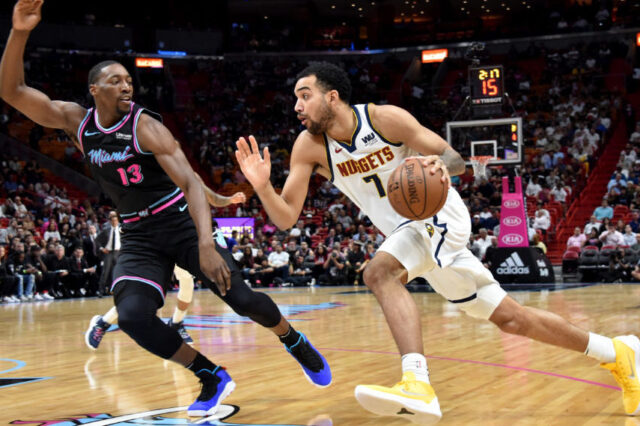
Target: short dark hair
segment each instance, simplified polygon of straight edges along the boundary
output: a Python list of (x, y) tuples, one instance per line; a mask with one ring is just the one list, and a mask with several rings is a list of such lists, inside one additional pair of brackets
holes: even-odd
[(95, 84), (103, 68), (104, 68), (113, 64), (119, 64), (119, 62), (112, 60), (107, 60), (98, 63), (91, 68), (88, 75), (88, 86)]
[(326, 91), (335, 90), (339, 93), (339, 98), (348, 104), (350, 101), (352, 89), (348, 74), (340, 67), (331, 63), (325, 62), (317, 62), (311, 64), (298, 74), (296, 80), (313, 75), (316, 76), (318, 85)]

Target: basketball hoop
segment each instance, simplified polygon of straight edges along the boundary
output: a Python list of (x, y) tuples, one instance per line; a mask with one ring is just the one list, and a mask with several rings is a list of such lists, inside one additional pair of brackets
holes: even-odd
[(491, 156), (473, 156), (469, 158), (473, 168), (476, 183), (480, 182), (482, 178), (487, 178), (486, 169), (487, 165), (493, 157)]

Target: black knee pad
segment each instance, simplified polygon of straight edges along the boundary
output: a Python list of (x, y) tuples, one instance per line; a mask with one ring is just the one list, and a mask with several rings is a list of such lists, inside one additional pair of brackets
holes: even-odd
[(239, 273), (237, 277), (232, 277), (232, 287), (222, 299), (239, 315), (248, 317), (262, 326), (269, 328), (274, 327), (279, 324), (282, 316), (277, 306), (269, 296), (263, 293), (255, 292), (244, 283)]
[(177, 351), (183, 343), (181, 338), (177, 331), (171, 328), (159, 319), (156, 314), (157, 309), (162, 306), (162, 301), (157, 291), (147, 285), (132, 281), (121, 281), (118, 285), (115, 300), (119, 318), (118, 322), (121, 329), (142, 347), (152, 353), (165, 359), (171, 358)]

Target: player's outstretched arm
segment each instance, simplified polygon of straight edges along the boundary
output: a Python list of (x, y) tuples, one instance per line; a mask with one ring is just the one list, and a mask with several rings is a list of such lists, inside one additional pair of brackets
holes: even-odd
[(271, 163), (268, 148), (264, 148), (264, 157), (261, 156), (256, 139), (252, 136), (249, 137), (250, 146), (242, 136), (236, 143), (236, 156), (239, 165), (247, 180), (251, 183), (260, 199), (269, 217), (279, 229), (290, 229), (297, 221), (307, 194), (309, 182), (313, 169), (313, 163), (304, 156), (304, 139), (307, 132), (303, 132), (294, 143), (290, 164), (290, 171), (280, 196), (274, 189), (270, 181)]
[(19, 0), (14, 7), (13, 16), (13, 27), (10, 33), (0, 64), (0, 97), (12, 106), (40, 125), (47, 127), (62, 129), (74, 135), (79, 124), (86, 113), (85, 109), (74, 103), (57, 101), (53, 101), (45, 94), (25, 84), (23, 57), (27, 41), (31, 30), (40, 22), (43, 0)]
[(210, 279), (215, 282), (223, 297), (230, 288), (230, 271), (224, 260), (216, 250), (212, 236), (211, 213), (200, 181), (191, 167), (179, 145), (171, 133), (163, 124), (146, 114), (142, 114), (137, 127), (137, 134), (141, 149), (145, 151), (151, 151), (160, 165), (176, 185), (180, 187), (184, 193), (188, 204), (190, 214), (194, 221), (199, 236), (199, 247), (200, 267), (203, 273)]
[(422, 155), (426, 156), (423, 160), (423, 166), (434, 164), (430, 173), (435, 173), (438, 169), (442, 169), (445, 175), (443, 179), (449, 181), (448, 175), (459, 175), (465, 172), (465, 163), (461, 156), (440, 136), (420, 124), (417, 119), (404, 109), (389, 105), (370, 105), (370, 111), (372, 120), (375, 127), (389, 140), (402, 142)]
[(214, 207), (225, 207), (231, 204), (237, 204), (246, 202), (246, 195), (242, 192), (238, 192), (230, 196), (224, 196), (214, 191), (206, 185), (200, 176), (195, 172), (196, 177), (199, 181), (205, 194), (205, 196), (209, 204)]

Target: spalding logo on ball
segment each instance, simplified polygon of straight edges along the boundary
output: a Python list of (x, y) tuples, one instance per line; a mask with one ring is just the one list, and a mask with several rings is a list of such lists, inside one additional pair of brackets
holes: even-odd
[(447, 197), (446, 183), (440, 182), (443, 174), (441, 170), (432, 175), (429, 169), (433, 166), (423, 167), (420, 159), (412, 158), (405, 161), (396, 168), (390, 177), (387, 186), (387, 191), (389, 202), (396, 212), (409, 219), (416, 220), (422, 220), (434, 216), (443, 206)]

